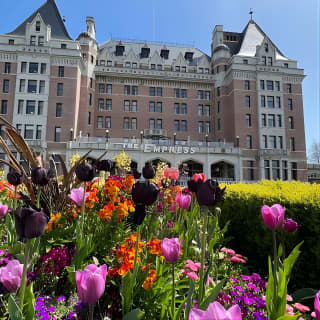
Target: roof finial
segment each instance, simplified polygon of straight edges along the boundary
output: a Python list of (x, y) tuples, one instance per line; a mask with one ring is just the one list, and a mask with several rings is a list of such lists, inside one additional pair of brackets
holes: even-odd
[(253, 19), (252, 18), (253, 12), (252, 8), (250, 8), (250, 12), (249, 13), (251, 17), (251, 22)]

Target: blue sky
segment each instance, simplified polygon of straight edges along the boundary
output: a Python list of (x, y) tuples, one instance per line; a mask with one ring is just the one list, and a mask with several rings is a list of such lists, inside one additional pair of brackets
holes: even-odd
[[(298, 67), (304, 69), (307, 76), (303, 82), (305, 125), (307, 150), (314, 141), (320, 141), (319, 82), (319, 13), (319, 1), (279, 0), (258, 1), (254, 0), (201, 0), (197, 1), (189, 0), (120, 0), (116, 1), (106, 0), (56, 0), (61, 15), (66, 17), (66, 26), (72, 38), (76, 38), (80, 32), (85, 31), (85, 19), (87, 15), (95, 17), (98, 43), (103, 43), (111, 37), (142, 40), (151, 40), (183, 44), (194, 44), (198, 48), (210, 55), (210, 49), (212, 30), (217, 23), (223, 25), (225, 31), (241, 32), (249, 20), (249, 10), (253, 7), (254, 19), (264, 31), (286, 56), (298, 61)], [(39, 0), (26, 1), (20, 0), (12, 0), (10, 1), (2, 1), (1, 8), (0, 33), (10, 32), (46, 0)]]

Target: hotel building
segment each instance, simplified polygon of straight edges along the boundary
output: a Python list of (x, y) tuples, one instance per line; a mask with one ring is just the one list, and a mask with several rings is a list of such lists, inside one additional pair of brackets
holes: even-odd
[[(95, 18), (86, 17), (86, 29), (75, 40), (70, 37), (54, 0), (48, 0), (12, 32), (0, 35), (0, 112), (2, 117), (12, 123), (35, 151), (44, 155), (45, 159), (60, 153), (67, 161), (74, 153), (83, 154), (91, 149), (91, 158), (97, 158), (106, 150), (108, 159), (124, 149), (131, 157), (134, 165), (141, 169), (146, 162), (162, 160), (191, 174), (202, 171), (209, 177), (233, 181), (251, 181), (263, 179), (307, 180), (307, 172), (302, 92), (303, 69), (299, 69), (296, 61), (288, 59), (262, 30), (252, 18), (241, 32), (225, 32), (222, 25), (215, 26), (212, 35), (210, 56), (193, 46), (188, 46), (149, 42), (111, 40), (99, 45), (96, 40)], [(0, 132), (5, 139), (4, 127), (1, 123)]]

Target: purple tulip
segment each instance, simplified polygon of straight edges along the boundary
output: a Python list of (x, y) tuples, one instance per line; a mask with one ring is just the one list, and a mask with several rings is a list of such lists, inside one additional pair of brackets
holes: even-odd
[(0, 204), (0, 218), (5, 216), (7, 214), (8, 210), (8, 206), (6, 205)]
[(191, 202), (191, 195), (189, 193), (181, 192), (176, 194), (176, 199), (175, 197), (176, 202), (179, 206), (181, 209), (185, 209), (188, 210)]
[(271, 207), (264, 205), (262, 208), (262, 215), (264, 222), (268, 228), (272, 229), (273, 230), (281, 228), (283, 226), (285, 209), (279, 204), (276, 204)]
[(178, 238), (174, 238), (168, 239), (170, 238), (164, 238), (161, 244), (162, 252), (163, 255), (167, 261), (167, 262), (172, 263), (176, 263), (180, 256), (180, 245), (179, 240)]
[(24, 177), (22, 173), (14, 171), (7, 173), (7, 179), (10, 184), (14, 186), (17, 186), (23, 183)]
[(205, 311), (198, 309), (193, 308), (190, 312), (189, 315), (189, 320), (209, 320), (213, 319), (222, 320), (240, 320), (242, 319), (241, 312), (239, 305), (234, 305), (230, 308), (227, 310), (218, 302), (214, 302), (209, 305), (209, 306), (207, 310)]
[(312, 312), (312, 318), (313, 316), (316, 320), (320, 320), (320, 300), (319, 302), (320, 296), (320, 292), (319, 290), (315, 296), (314, 305), (314, 312)]
[(31, 178), (33, 183), (37, 185), (44, 186), (48, 184), (49, 180), (46, 169), (41, 167), (37, 167), (37, 168), (32, 169), (31, 174)]
[[(197, 200), (200, 206), (213, 206), (215, 205), (223, 199), (224, 192), (226, 187), (224, 189), (220, 189), (220, 188), (217, 182), (210, 179), (209, 179), (204, 182), (200, 179), (198, 179), (197, 186), (196, 194)], [(191, 190), (189, 186), (188, 184), (188, 188)]]
[(23, 264), (22, 264), (17, 260), (12, 260), (4, 267), (0, 268), (0, 280), (3, 284), (6, 289), (11, 292), (15, 292), (20, 286), (23, 270)]
[(46, 226), (48, 222), (47, 216), (43, 210), (37, 211), (31, 208), (20, 207), (14, 212), (15, 218), (15, 225), (17, 234), (21, 238), (26, 238), (30, 239), (38, 237), (42, 235), (45, 231)]
[(151, 205), (155, 202), (158, 196), (159, 190), (159, 189), (154, 183), (150, 182), (148, 181), (149, 180), (141, 182), (139, 181), (134, 184), (132, 188), (132, 196), (133, 200), (136, 204)]
[(91, 304), (95, 304), (100, 298), (103, 294), (105, 290), (105, 286), (107, 271), (107, 267), (105, 264), (99, 267), (94, 264), (90, 264), (83, 271), (77, 270), (75, 275), (78, 295), (81, 301)]
[[(73, 189), (71, 190), (71, 194), (67, 196), (76, 204), (76, 205), (80, 207), (82, 205), (84, 190), (84, 189), (81, 185), (81, 187), (77, 189)], [(85, 202), (89, 196), (89, 192), (86, 192), (85, 198)]]
[(79, 164), (75, 170), (75, 173), (78, 179), (81, 181), (89, 182), (90, 181), (94, 178), (95, 174), (95, 170), (93, 166), (91, 164), (87, 163), (81, 163), (83, 164)]
[(283, 226), (286, 232), (291, 233), (295, 232), (299, 227), (299, 225), (293, 220), (289, 218), (288, 218), (284, 220), (284, 222)]

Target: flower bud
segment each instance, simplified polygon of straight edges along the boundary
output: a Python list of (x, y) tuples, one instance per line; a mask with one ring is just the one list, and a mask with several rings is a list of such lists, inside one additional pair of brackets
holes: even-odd
[(84, 181), (86, 182), (90, 181), (94, 178), (95, 174), (95, 172), (94, 168), (91, 164), (87, 163), (81, 163), (83, 164), (79, 164), (75, 170), (75, 173), (77, 177), (80, 181)]
[(7, 179), (10, 184), (14, 186), (17, 186), (23, 183), (24, 178), (23, 174), (19, 172), (13, 171), (14, 172), (9, 172), (7, 175)]
[(32, 169), (31, 174), (31, 178), (33, 183), (37, 185), (44, 186), (48, 184), (49, 180), (46, 169), (41, 167), (37, 167), (37, 168)]
[(146, 179), (150, 179), (154, 178), (155, 174), (155, 170), (153, 166), (150, 164), (146, 164), (145, 167), (143, 167), (142, 173), (144, 178)]
[(7, 213), (8, 211), (8, 205), (6, 205), (0, 204), (0, 218), (4, 217)]
[(289, 218), (288, 218), (284, 220), (284, 222), (283, 226), (286, 232), (291, 233), (295, 232), (299, 227), (299, 225), (293, 220)]

